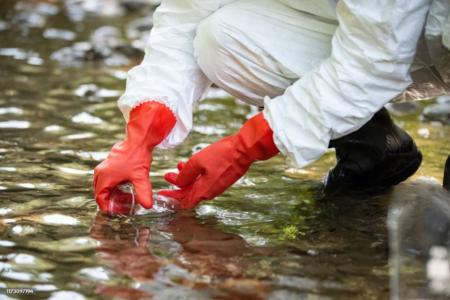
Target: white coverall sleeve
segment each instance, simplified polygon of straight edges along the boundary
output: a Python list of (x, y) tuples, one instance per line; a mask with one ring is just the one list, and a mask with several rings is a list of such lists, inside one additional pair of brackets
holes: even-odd
[(318, 159), (327, 150), (330, 140), (338, 138), (355, 131), (365, 124), (371, 117), (389, 101), (405, 89), (411, 82), (409, 71), (416, 51), (418, 39), (422, 31), (431, 0), (372, 0), (368, 1), (354, 0), (341, 0), (336, 7), (339, 25), (333, 37), (331, 55), (318, 66), (287, 88), (284, 94), (273, 99), (266, 98), (264, 115), (274, 133), (274, 139), (277, 146), (282, 153), (291, 157), (300, 168)]
[(210, 83), (199, 67), (194, 56), (193, 42), (198, 24), (213, 12), (218, 9), (223, 1), (217, 0), (163, 0), (161, 5), (156, 9), (153, 16), (154, 24), (145, 48), (145, 55), (141, 64), (131, 69), (128, 74), (125, 93), (119, 98), (118, 105), (127, 122), (131, 110), (141, 103), (151, 100), (163, 103), (173, 111), (177, 119), (176, 125), (169, 135), (158, 147), (163, 148), (175, 147), (185, 139), (192, 127), (193, 104), (204, 94)]

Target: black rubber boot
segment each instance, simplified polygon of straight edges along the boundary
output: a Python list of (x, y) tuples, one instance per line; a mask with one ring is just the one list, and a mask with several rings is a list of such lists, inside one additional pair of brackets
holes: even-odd
[(344, 137), (331, 141), (330, 146), (336, 149), (337, 164), (328, 174), (325, 180), (324, 194), (329, 196), (347, 192), (368, 192), (384, 190), (405, 180), (416, 172), (422, 162), (422, 154), (417, 148), (412, 138), (403, 130), (394, 124), (387, 110), (383, 108), (374, 115), (372, 119), (357, 131)]

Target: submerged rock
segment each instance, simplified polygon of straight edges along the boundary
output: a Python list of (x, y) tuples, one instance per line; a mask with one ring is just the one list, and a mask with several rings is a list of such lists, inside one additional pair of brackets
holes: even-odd
[(90, 39), (90, 43), (96, 48), (113, 48), (117, 46), (122, 43), (123, 43), (119, 29), (113, 26), (103, 26), (98, 28), (91, 34)]
[(35, 6), (35, 12), (39, 13), (41, 15), (46, 16), (50, 16), (57, 15), (59, 12), (59, 7), (53, 4), (49, 3), (42, 2), (44, 3), (40, 3)]
[(17, 60), (26, 60), (34, 57), (38, 58), (39, 54), (38, 53), (31, 50), (27, 50), (18, 48), (0, 48), (0, 56), (4, 56), (11, 57)]
[(28, 2), (18, 1), (14, 8), (17, 12), (14, 16), (12, 20), (13, 24), (18, 24), (22, 31), (26, 31), (30, 28), (41, 28), (45, 26), (48, 16), (52, 16), (58, 14), (59, 10), (58, 6), (48, 3), (41, 3), (35, 4)]
[(20, 26), (22, 30), (30, 28), (43, 28), (46, 23), (46, 18), (43, 16), (35, 12), (20, 12), (14, 16), (13, 21), (15, 23), (20, 24)]
[(417, 113), (420, 109), (421, 108), (419, 103), (417, 102), (397, 102), (395, 103), (389, 103), (386, 105), (386, 109), (392, 114), (395, 116), (403, 116), (412, 114)]
[(0, 31), (3, 31), (8, 29), (8, 25), (7, 22), (6, 22), (2, 20), (0, 20)]
[(58, 39), (63, 40), (70, 41), (74, 40), (76, 36), (75, 32), (67, 30), (58, 29), (54, 28), (47, 28), (43, 33), (43, 37), (47, 39)]
[(119, 91), (101, 88), (94, 84), (82, 84), (75, 90), (75, 94), (80, 97), (83, 98), (88, 101), (101, 101), (104, 99), (102, 98), (107, 98), (116, 97), (120, 95)]
[(121, 66), (130, 64), (132, 58), (137, 58), (143, 55), (143, 51), (136, 48), (129, 44), (126, 40), (122, 39), (119, 29), (112, 26), (102, 26), (94, 31), (91, 35), (89, 41), (77, 42), (71, 46), (63, 48), (54, 52), (51, 56), (52, 59), (64, 65), (75, 66), (80, 65), (84, 62), (95, 62), (104, 64), (108, 66)]
[(141, 11), (144, 9), (153, 7), (158, 4), (160, 3), (160, 1), (150, 0), (121, 0), (121, 4), (126, 10), (130, 12), (135, 11)]
[(429, 129), (424, 127), (425, 128), (420, 128), (417, 130), (417, 134), (423, 138), (429, 138), (430, 136), (430, 131)]
[(81, 62), (87, 60), (91, 56), (88, 54), (92, 51), (92, 46), (87, 42), (78, 42), (73, 44), (73, 45), (69, 47), (65, 47), (52, 53), (50, 57), (51, 59), (56, 61), (64, 65), (72, 65), (70, 66), (81, 64)]
[(153, 25), (153, 19), (150, 15), (149, 17), (140, 18), (133, 21), (128, 24), (126, 33), (128, 38), (131, 39), (139, 39), (143, 37), (148, 35)]
[(447, 96), (442, 96), (437, 98), (437, 103), (427, 106), (424, 110), (421, 116), (422, 120), (427, 121), (436, 121), (441, 123), (445, 125), (449, 125), (450, 123), (450, 96), (446, 95)]
[(87, 15), (91, 15), (103, 17), (115, 17), (122, 16), (125, 11), (124, 9), (117, 0), (98, 0), (94, 1), (90, 0), (65, 0), (64, 4), (68, 17), (74, 22), (80, 22), (84, 20)]
[(82, 112), (76, 115), (71, 118), (72, 122), (80, 124), (96, 125), (101, 124), (104, 122), (102, 119), (92, 115), (86, 112)]

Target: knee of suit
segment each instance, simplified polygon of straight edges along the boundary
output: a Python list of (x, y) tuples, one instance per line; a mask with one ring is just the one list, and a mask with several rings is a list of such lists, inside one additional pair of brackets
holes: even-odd
[(251, 33), (245, 31), (245, 27), (241, 26), (239, 22), (234, 22), (234, 16), (239, 13), (233, 6), (229, 7), (225, 6), (201, 22), (198, 27), (194, 41), (194, 54), (199, 66), (207, 77), (214, 83), (235, 97), (249, 104), (259, 106), (263, 106), (265, 96), (272, 97), (281, 94), (284, 90), (288, 83), (281, 87), (276, 86), (267, 80), (267, 70), (271, 63), (261, 66), (264, 49), (259, 48), (254, 42), (251, 37)]
[(204, 20), (198, 25), (194, 42), (194, 54), (198, 64), (207, 77), (216, 84), (221, 80), (226, 72), (223, 67), (227, 66), (226, 62), (227, 58), (225, 54), (230, 44), (225, 33), (225, 28), (228, 26), (226, 22), (226, 17), (223, 12), (223, 8), (213, 14)]

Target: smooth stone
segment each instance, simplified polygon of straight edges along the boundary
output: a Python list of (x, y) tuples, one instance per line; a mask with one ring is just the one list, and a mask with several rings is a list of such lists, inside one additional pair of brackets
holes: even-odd
[(430, 105), (425, 108), (421, 116), (421, 118), (425, 121), (437, 121), (445, 125), (449, 125), (450, 123), (450, 102), (445, 101), (447, 102), (443, 102)]
[(58, 39), (67, 41), (71, 41), (75, 39), (76, 35), (73, 31), (59, 29), (53, 28), (47, 28), (43, 33), (43, 37), (47, 39)]
[(421, 108), (420, 104), (417, 102), (398, 102), (396, 103), (389, 103), (386, 105), (386, 109), (392, 114), (396, 116), (403, 116), (417, 113)]
[(139, 39), (143, 37), (143, 35), (148, 35), (150, 31), (153, 26), (153, 18), (151, 17), (144, 17), (132, 21), (128, 24), (126, 32), (128, 38), (131, 39)]

